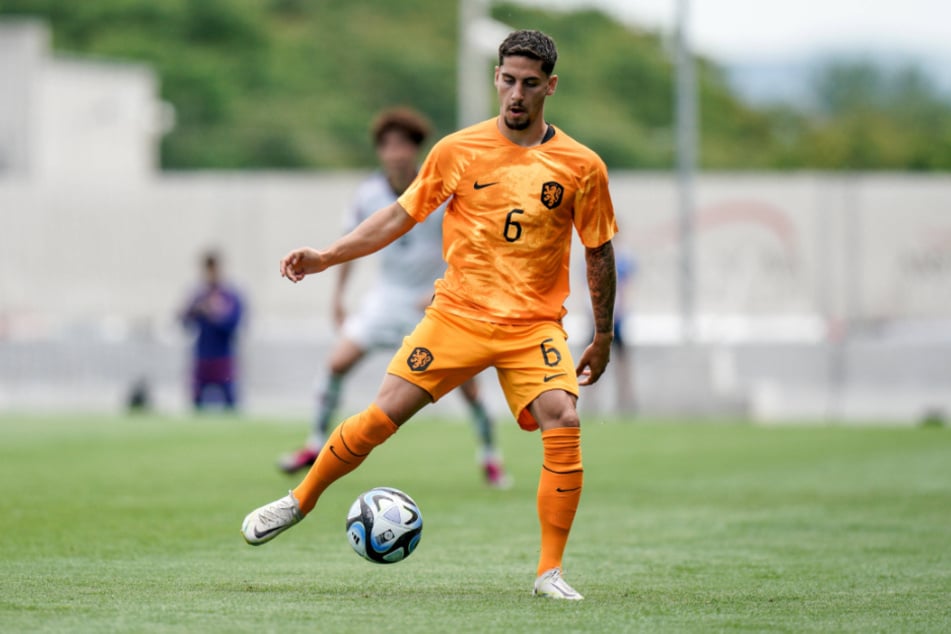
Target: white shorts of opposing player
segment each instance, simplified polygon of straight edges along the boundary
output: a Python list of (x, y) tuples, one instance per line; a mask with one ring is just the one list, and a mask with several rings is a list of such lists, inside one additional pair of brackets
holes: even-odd
[(404, 337), (411, 333), (423, 316), (427, 294), (432, 295), (432, 288), (413, 288), (380, 286), (365, 295), (358, 311), (349, 316), (343, 326), (343, 335), (365, 350), (380, 348), (396, 349), (400, 346)]

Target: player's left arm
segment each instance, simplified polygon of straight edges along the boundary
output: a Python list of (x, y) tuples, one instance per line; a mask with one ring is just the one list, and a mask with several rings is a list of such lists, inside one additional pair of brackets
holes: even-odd
[(613, 243), (609, 240), (599, 246), (585, 249), (587, 278), (594, 318), (595, 330), (593, 341), (589, 344), (580, 357), (577, 369), (577, 374), (584, 377), (579, 383), (584, 386), (595, 383), (603, 373), (609, 362), (614, 329), (614, 309), (617, 286), (617, 276)]

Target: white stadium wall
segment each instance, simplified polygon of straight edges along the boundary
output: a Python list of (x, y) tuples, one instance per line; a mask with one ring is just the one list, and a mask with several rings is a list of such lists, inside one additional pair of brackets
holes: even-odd
[[(89, 182), (66, 185), (33, 184), (29, 181), (0, 179), (0, 314), (8, 324), (35, 319), (54, 324), (110, 318), (120, 321), (162, 320), (194, 277), (198, 255), (208, 246), (222, 249), (229, 273), (247, 289), (261, 324), (308, 318), (330, 290), (329, 277), (318, 277), (295, 289), (277, 276), (277, 259), (292, 246), (325, 243), (340, 233), (341, 217), (363, 172), (298, 175), (255, 173), (165, 175), (140, 184)], [(737, 175), (700, 177), (695, 218), (695, 272), (697, 312), (701, 319), (808, 317), (864, 323), (900, 320), (943, 320), (951, 314), (951, 177), (878, 176), (839, 178), (816, 175), (786, 176)], [(638, 270), (628, 308), (639, 318), (677, 317), (680, 243), (674, 181), (669, 176), (616, 173), (611, 183), (621, 230), (615, 245), (636, 255)], [(573, 297), (571, 308), (584, 308)]]
[[(866, 418), (912, 418), (924, 408), (943, 404), (951, 376), (948, 348), (951, 337), (951, 178), (941, 176), (863, 175), (858, 176), (745, 174), (703, 175), (697, 182), (695, 270), (699, 342), (692, 348), (679, 349), (677, 195), (672, 175), (613, 172), (611, 184), (621, 230), (616, 245), (636, 254), (639, 269), (628, 298), (642, 407), (664, 413), (746, 414), (770, 419), (794, 416), (813, 418), (833, 414)], [(257, 173), (165, 174), (143, 182), (90, 181), (56, 185), (17, 178), (0, 179), (0, 350), (0, 379), (7, 385), (7, 406), (21, 405), (27, 382), (43, 380), (42, 358), (66, 368), (49, 342), (76, 347), (77, 373), (114, 386), (136, 370), (135, 346), (157, 346), (161, 351), (146, 352), (158, 382), (177, 395), (185, 343), (175, 313), (196, 276), (199, 253), (210, 247), (221, 249), (229, 276), (247, 292), (251, 314), (246, 340), (250, 403), (282, 403), (282, 385), (300, 408), (309, 405), (309, 387), (331, 335), (328, 305), (333, 275), (317, 276), (295, 286), (278, 277), (277, 261), (290, 247), (325, 243), (339, 234), (342, 213), (364, 172), (311, 174)], [(575, 318), (567, 322), (576, 344), (587, 328), (582, 287), (568, 301)], [(896, 333), (927, 340), (887, 355), (861, 346), (894, 344)], [(372, 279), (372, 265), (359, 266), (353, 301)], [(905, 390), (887, 405), (871, 405), (890, 386)], [(908, 356), (901, 374), (871, 369)], [(113, 346), (106, 356), (97, 352), (99, 344)], [(368, 391), (374, 389), (379, 377), (370, 373)]]

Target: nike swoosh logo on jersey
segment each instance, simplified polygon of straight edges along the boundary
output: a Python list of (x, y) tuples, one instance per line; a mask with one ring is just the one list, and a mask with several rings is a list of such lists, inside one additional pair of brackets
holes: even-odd
[(548, 382), (553, 379), (558, 377), (563, 376), (567, 373), (563, 372), (551, 375), (547, 375), (543, 378), (544, 382)]
[(580, 487), (576, 487), (567, 489), (563, 489), (557, 486), (556, 490), (557, 492), (561, 492), (562, 493), (576, 491), (582, 488)]
[(498, 182), (480, 183), (477, 181), (475, 181), (473, 187), (476, 190), (478, 190), (498, 184)]

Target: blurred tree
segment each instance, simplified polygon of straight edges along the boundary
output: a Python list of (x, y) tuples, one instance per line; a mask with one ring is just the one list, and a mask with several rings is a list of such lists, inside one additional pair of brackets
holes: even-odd
[(813, 91), (816, 113), (801, 138), (803, 160), (810, 166), (826, 169), (868, 170), (881, 169), (934, 170), (951, 168), (948, 147), (951, 142), (951, 105), (922, 71), (912, 66), (903, 66), (890, 69), (866, 59), (833, 59), (819, 67), (813, 82)]
[[(100, 57), (146, 61), (160, 76), (162, 96), (176, 108), (176, 127), (163, 139), (161, 158), (165, 169), (370, 167), (376, 163), (366, 128), (375, 111), (384, 106), (406, 103), (427, 112), (441, 135), (455, 126), (456, 1), (402, 0), (398, 4), (371, 0), (119, 0), (0, 0), (0, 15), (30, 15), (50, 21), (56, 49)], [(951, 169), (951, 106), (922, 73), (911, 67), (888, 71), (866, 61), (832, 60), (821, 69), (815, 80), (815, 111), (788, 107), (753, 108), (736, 97), (715, 63), (698, 59), (701, 130), (700, 164), (706, 169)], [(550, 119), (596, 151), (614, 168), (668, 169), (674, 164), (673, 69), (670, 52), (658, 33), (628, 28), (595, 10), (564, 12), (537, 10), (496, 1), (492, 16), (516, 28), (538, 28), (552, 34), (561, 48), (559, 96), (548, 104)], [(491, 61), (486, 62), (486, 83), (491, 82)]]

